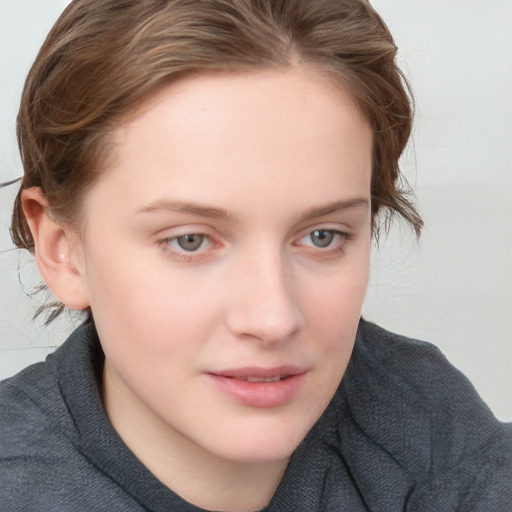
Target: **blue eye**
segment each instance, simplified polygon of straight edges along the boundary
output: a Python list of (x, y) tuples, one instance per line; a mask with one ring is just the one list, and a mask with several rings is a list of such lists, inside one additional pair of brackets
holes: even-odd
[(335, 237), (338, 233), (332, 230), (315, 230), (308, 235), (312, 243), (315, 247), (324, 248), (330, 246)]
[(181, 249), (187, 252), (192, 252), (196, 251), (201, 248), (207, 239), (207, 236), (202, 234), (187, 234), (172, 239), (172, 243), (176, 244)]
[(217, 247), (208, 234), (190, 232), (182, 235), (170, 236), (158, 240), (157, 244), (163, 251), (169, 257), (186, 262), (195, 262), (202, 261), (205, 257), (212, 256), (211, 249)]
[(317, 249), (316, 253), (325, 255), (333, 251), (337, 252), (344, 250), (347, 241), (351, 239), (351, 235), (348, 233), (334, 229), (315, 229), (305, 235), (297, 241), (299, 245), (307, 247), (311, 249)]

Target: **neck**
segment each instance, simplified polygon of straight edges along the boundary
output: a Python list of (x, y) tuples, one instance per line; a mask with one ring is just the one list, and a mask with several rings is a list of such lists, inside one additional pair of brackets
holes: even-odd
[(113, 385), (105, 370), (103, 385), (103, 400), (107, 414), (113, 426), (125, 443), (143, 464), (162, 482), (182, 498), (200, 508), (227, 512), (254, 511), (265, 507), (270, 501), (286, 469), (288, 460), (256, 462), (242, 462), (227, 460), (207, 451), (184, 435), (172, 429), (160, 419), (149, 415), (143, 404), (134, 399), (126, 388), (120, 393), (119, 387)]
[(173, 467), (162, 460), (153, 466), (155, 475), (182, 497), (191, 503), (204, 509), (230, 512), (253, 511), (262, 509), (269, 503), (283, 475), (286, 468), (287, 461), (259, 463), (236, 463), (214, 458), (214, 460), (196, 459), (186, 465), (180, 463), (184, 461), (173, 458)]

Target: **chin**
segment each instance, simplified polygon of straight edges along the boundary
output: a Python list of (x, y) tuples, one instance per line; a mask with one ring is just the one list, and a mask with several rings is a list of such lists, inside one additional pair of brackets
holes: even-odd
[(255, 421), (253, 425), (238, 431), (237, 435), (231, 436), (226, 436), (218, 446), (211, 451), (217, 451), (217, 454), (223, 458), (234, 462), (247, 463), (267, 463), (281, 461), (289, 459), (292, 454), (307, 434), (310, 429), (305, 427), (296, 429), (291, 429), (286, 425), (282, 425), (262, 426), (260, 422)]
[(260, 464), (271, 463), (288, 460), (301, 442), (285, 447), (281, 445), (271, 445), (255, 447), (250, 447), (244, 448), (240, 447), (225, 454), (223, 458), (232, 462), (248, 464)]

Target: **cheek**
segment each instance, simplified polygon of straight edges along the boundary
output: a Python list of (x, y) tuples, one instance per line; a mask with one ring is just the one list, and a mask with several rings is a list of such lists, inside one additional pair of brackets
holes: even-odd
[(332, 332), (335, 337), (337, 332), (343, 339), (353, 332), (358, 323), (360, 317), (369, 279), (369, 248), (368, 251), (359, 251), (356, 257), (350, 259), (354, 261), (347, 261), (333, 276), (318, 283), (312, 281), (305, 283), (304, 287), (307, 292), (303, 294), (307, 301), (307, 308), (310, 318), (315, 324), (317, 328)]
[(360, 251), (356, 264), (345, 266), (335, 278), (323, 283), (322, 287), (316, 289), (311, 287), (315, 292), (308, 295), (307, 309), (308, 313), (309, 335), (317, 346), (319, 359), (318, 364), (319, 371), (316, 376), (318, 388), (324, 390), (324, 402), (322, 406), (326, 405), (334, 393), (344, 373), (352, 352), (367, 286), (369, 274), (369, 258), (364, 251)]
[(193, 277), (189, 274), (173, 267), (158, 252), (148, 260), (147, 250), (139, 253), (135, 250), (115, 252), (114, 247), (104, 247), (102, 251), (91, 252), (87, 275), (92, 311), (101, 338), (104, 345), (122, 344), (123, 352), (127, 354), (128, 346), (135, 356), (144, 354), (139, 364), (152, 357), (158, 358), (174, 351), (176, 346), (192, 348), (194, 342), (202, 342), (212, 327), (219, 314), (220, 305), (215, 292), (218, 287), (210, 286), (197, 276)]

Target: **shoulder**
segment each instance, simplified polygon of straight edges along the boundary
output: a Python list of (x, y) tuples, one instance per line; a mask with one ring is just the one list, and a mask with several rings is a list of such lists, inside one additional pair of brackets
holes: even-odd
[[(25, 512), (47, 510), (70, 511), (81, 510), (108, 511), (115, 510), (132, 511), (144, 509), (137, 497), (131, 494), (107, 466), (112, 459), (120, 464), (132, 455), (112, 432), (101, 403), (100, 380), (102, 365), (102, 353), (92, 322), (86, 322), (75, 330), (64, 344), (44, 362), (29, 367), (17, 375), (0, 383), (0, 511)], [(100, 450), (94, 442), (99, 438), (103, 439)]]
[(479, 396), (467, 378), (450, 364), (438, 348), (431, 344), (394, 334), (366, 321), (362, 320), (352, 358), (340, 389), (352, 421), (345, 423), (344, 434), (352, 439), (363, 439), (376, 461), (380, 456), (384, 467), (393, 465), (396, 469), (395, 478), (404, 482), (404, 488), (413, 486), (410, 498), (419, 508), (413, 510), (431, 510), (441, 506), (448, 510), (464, 504), (459, 510), (485, 510), (484, 503), (492, 503), (496, 510), (506, 510), (503, 504), (512, 502), (512, 426), (500, 423)]
[(17, 375), (0, 383), (0, 469), (0, 508), (15, 510), (22, 503), (31, 510), (30, 504), (36, 493), (44, 496), (43, 487), (51, 488), (51, 479), (57, 477), (49, 468), (65, 467), (69, 453), (69, 440), (62, 434), (61, 422), (65, 415), (65, 409), (58, 397), (55, 373), (51, 363), (39, 363), (24, 370)]
[[(77, 379), (80, 371), (76, 356), (79, 341), (83, 329), (79, 328), (77, 334), (73, 335), (53, 354), (44, 362), (30, 366), (13, 377), (0, 382), (0, 510), (20, 511), (51, 510), (76, 510), (76, 500), (81, 499), (85, 505), (94, 496), (83, 484), (84, 480), (105, 492), (111, 487), (99, 471), (95, 470), (81, 451), (81, 433), (69, 408), (69, 402), (64, 395), (62, 377), (62, 366), (72, 367)], [(101, 510), (97, 502), (90, 510)]]
[(466, 446), (476, 445), (495, 430), (502, 431), (502, 425), (494, 416), (489, 408), (480, 397), (471, 382), (451, 364), (437, 347), (430, 343), (395, 334), (366, 321), (361, 322), (352, 358), (343, 383), (345, 396), (354, 411), (359, 411), (361, 418), (369, 414), (375, 419), (377, 411), (385, 421), (411, 428), (416, 435), (420, 433), (444, 433), (435, 445), (446, 448), (449, 443), (461, 443)]
[(0, 421), (0, 461), (3, 477), (11, 471), (17, 475), (41, 464), (49, 464), (54, 467), (65, 453), (64, 446), (70, 444), (69, 436), (73, 431), (73, 425), (69, 420), (66, 406), (61, 397), (54, 359), (50, 358), (45, 362), (30, 366), (13, 377), (0, 382), (0, 402), (1, 406)]
[(402, 404), (405, 408), (427, 410), (431, 414), (437, 411), (444, 414), (454, 409), (459, 413), (466, 409), (475, 412), (475, 406), (486, 417), (492, 416), (490, 410), (480, 398), (469, 380), (449, 362), (439, 349), (433, 344), (393, 333), (362, 319), (355, 345), (350, 367), (347, 373), (347, 385), (353, 382), (362, 385), (361, 378), (363, 373), (366, 381), (365, 390), (369, 393), (386, 391), (393, 402)]
[(45, 361), (31, 365), (12, 377), (0, 382), (0, 423), (2, 435), (0, 439), (0, 460), (31, 456), (56, 456), (50, 445), (58, 440), (65, 439), (72, 444), (78, 435), (68, 404), (64, 396), (62, 382), (66, 374), (72, 373), (73, 379), (78, 378), (82, 364), (79, 353), (84, 352), (84, 341), (87, 337), (88, 324), (86, 323), (78, 327), (58, 349), (47, 357)]
[[(0, 382), (0, 402), (2, 406), (0, 416), (0, 427), (2, 434), (0, 438), (0, 460), (15, 458), (22, 455), (26, 455), (28, 449), (36, 450), (36, 445), (32, 442), (40, 435), (49, 434), (48, 430), (55, 428), (52, 417), (59, 418), (59, 402), (57, 392), (55, 369), (51, 363), (45, 362), (30, 366), (15, 376)], [(44, 444), (39, 448), (44, 449)]]

